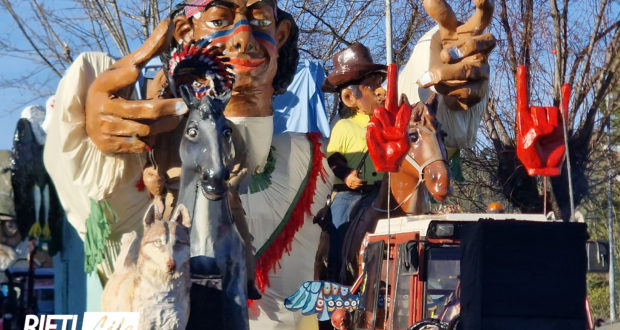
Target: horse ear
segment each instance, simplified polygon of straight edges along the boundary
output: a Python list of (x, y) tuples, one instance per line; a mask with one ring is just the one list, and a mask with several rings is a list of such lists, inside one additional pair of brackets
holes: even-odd
[(195, 108), (199, 105), (199, 101), (198, 100), (195, 96), (189, 89), (186, 85), (181, 85), (180, 88), (180, 92), (183, 99), (189, 108)]
[(436, 93), (432, 92), (431, 92), (428, 97), (425, 103), (431, 115), (434, 117), (436, 116), (438, 104), (438, 97)]
[(187, 209), (183, 204), (178, 204), (173, 211), (170, 221), (175, 221), (184, 226), (188, 228), (192, 227), (191, 226), (191, 219), (189, 215), (189, 213)]

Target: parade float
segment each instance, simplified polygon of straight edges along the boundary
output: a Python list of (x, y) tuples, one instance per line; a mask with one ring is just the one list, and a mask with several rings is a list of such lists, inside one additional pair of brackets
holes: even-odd
[[(46, 163), (70, 223), (84, 249), (83, 266), (87, 273), (87, 310), (141, 312), (142, 328), (191, 328), (244, 329), (293, 328), (300, 323), (301, 313), (288, 311), (303, 306), (303, 315), (318, 312), (320, 321), (331, 319), (338, 328), (390, 328), (455, 327), (455, 322), (437, 319), (455, 304), (455, 277), (466, 274), (456, 258), (462, 242), (460, 221), (472, 225), (481, 218), (523, 219), (517, 216), (411, 216), (425, 212), (429, 194), (441, 201), (448, 193), (447, 155), (474, 142), (488, 87), (488, 55), (496, 43), (492, 35), (483, 33), (492, 16), (492, 1), (475, 1), (476, 13), (464, 24), (459, 24), (445, 1), (424, 1), (428, 13), (441, 25), (424, 35), (399, 77), (391, 59), (390, 35), (388, 39), (388, 95), (384, 108), (377, 110), (368, 127), (369, 153), (378, 170), (388, 172), (380, 198), (362, 221), (351, 226), (343, 256), (347, 259), (341, 283), (310, 282), (321, 228), (311, 222), (331, 191), (333, 176), (325, 158), (324, 143), (329, 130), (319, 90), (323, 72), (311, 62), (298, 63), (297, 28), (292, 17), (277, 7), (277, 1), (228, 1), (190, 0), (175, 8), (138, 50), (118, 60), (101, 53), (84, 53), (75, 60), (59, 84), (45, 152)], [(302, 99), (271, 98), (288, 90), (299, 97), (300, 83), (312, 91)], [(534, 165), (538, 150), (528, 151), (533, 168), (559, 165), (560, 158)], [(313, 110), (321, 120), (303, 127), (299, 118)], [(536, 132), (537, 136), (557, 135), (557, 121)], [(224, 13), (234, 18), (224, 27), (209, 25)], [(159, 55), (163, 71), (142, 70)], [(449, 263), (450, 273), (433, 273), (436, 261)], [(260, 12), (261, 19), (245, 18), (249, 7)], [(412, 105), (398, 102), (400, 92), (407, 95)], [(247, 301), (254, 288), (261, 299)], [(303, 283), (296, 296), (284, 300)], [(557, 140), (552, 139), (550, 149), (557, 150)], [(127, 290), (127, 281), (140, 285)]]

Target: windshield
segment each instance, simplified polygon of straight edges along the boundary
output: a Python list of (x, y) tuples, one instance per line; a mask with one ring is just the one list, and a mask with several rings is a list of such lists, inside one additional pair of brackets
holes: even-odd
[(457, 286), (460, 269), (460, 247), (432, 247), (427, 252), (428, 267), (427, 270), (425, 318), (439, 318), (450, 298)]

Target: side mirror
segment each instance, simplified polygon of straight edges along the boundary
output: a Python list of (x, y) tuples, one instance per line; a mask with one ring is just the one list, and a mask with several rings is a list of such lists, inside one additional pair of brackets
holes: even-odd
[(609, 262), (610, 254), (609, 245), (607, 241), (602, 241), (588, 240), (586, 242), (587, 266), (587, 271), (593, 273), (605, 273), (609, 271)]
[(410, 241), (406, 243), (401, 245), (400, 244), (401, 250), (401, 260), (403, 268), (400, 271), (409, 274), (414, 274), (418, 272), (419, 266), (418, 243), (417, 241)]

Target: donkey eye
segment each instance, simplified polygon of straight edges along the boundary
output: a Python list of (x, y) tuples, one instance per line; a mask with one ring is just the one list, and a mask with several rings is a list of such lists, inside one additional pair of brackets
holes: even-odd
[(411, 142), (417, 142), (417, 141), (419, 137), (418, 133), (416, 132), (412, 132), (414, 133), (410, 133), (409, 136)]
[(196, 138), (198, 135), (198, 130), (194, 127), (189, 127), (186, 133), (188, 137), (192, 138)]
[(227, 128), (223, 130), (222, 135), (227, 138), (231, 137), (232, 133), (232, 130), (229, 128)]

